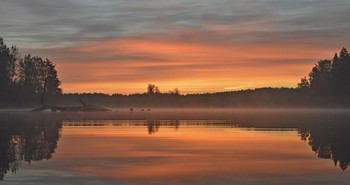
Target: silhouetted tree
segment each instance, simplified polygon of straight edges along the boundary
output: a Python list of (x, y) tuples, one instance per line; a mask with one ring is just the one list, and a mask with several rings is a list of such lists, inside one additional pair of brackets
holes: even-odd
[(350, 56), (349, 51), (345, 48), (344, 48), (340, 51), (339, 56), (336, 54), (333, 59), (332, 64), (332, 69), (331, 73), (333, 80), (333, 85), (332, 87), (333, 91), (333, 95), (339, 99), (343, 99), (342, 100), (350, 98)]
[(332, 64), (331, 60), (322, 60), (315, 64), (315, 65), (309, 75), (310, 86), (311, 88), (320, 89), (326, 89), (330, 87), (331, 83), (331, 68)]
[(305, 88), (310, 88), (310, 84), (309, 80), (305, 77), (303, 78), (302, 78), (300, 83), (298, 83), (298, 88), (304, 89)]
[(42, 58), (37, 56), (33, 57), (30, 55), (26, 55), (19, 65), (20, 67), (19, 75), (20, 77), (20, 83), (24, 90), (28, 93), (36, 95), (41, 94), (44, 90), (45, 86), (46, 94), (51, 95), (56, 95), (61, 94), (62, 91), (59, 87), (61, 83), (58, 77), (57, 72), (53, 63), (48, 59), (43, 60)]
[(16, 67), (16, 62), (18, 61), (17, 54), (18, 56), (18, 51), (17, 47), (13, 46), (9, 47), (5, 44), (2, 38), (0, 36), (0, 102), (4, 102), (8, 100), (9, 96), (13, 95), (14, 87), (15, 87)]
[(346, 105), (350, 103), (350, 55), (347, 49), (343, 48), (339, 53), (339, 55), (335, 54), (332, 60), (327, 59), (319, 61), (315, 66), (309, 74), (308, 79), (306, 77), (302, 78), (300, 83), (298, 85), (299, 88), (303, 88), (308, 87), (313, 93), (315, 98), (321, 99), (325, 102), (335, 101), (341, 104)]
[(147, 90), (147, 94), (153, 94), (160, 93), (160, 91), (158, 87), (159, 86), (157, 86), (153, 84), (148, 84)]
[(5, 45), (3, 40), (4, 39), (0, 38), (0, 106), (6, 106), (10, 104), (13, 105), (19, 102), (20, 105), (28, 102), (33, 103), (37, 103), (40, 96), (44, 91), (49, 96), (59, 95), (63, 92), (59, 87), (61, 83), (59, 79), (58, 80), (58, 75), (54, 64), (48, 59), (43, 60), (42, 58), (37, 56), (33, 57), (29, 54), (22, 59), (18, 57), (18, 50), (15, 46), (9, 47)]
[(178, 88), (174, 88), (174, 90), (168, 92), (171, 94), (176, 95), (180, 95), (180, 92)]

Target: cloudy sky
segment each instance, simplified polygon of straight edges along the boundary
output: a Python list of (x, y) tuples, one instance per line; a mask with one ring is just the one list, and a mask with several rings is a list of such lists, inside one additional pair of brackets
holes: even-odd
[(177, 0), (15, 0), (0, 0), (0, 35), (8, 45), (17, 45), (23, 55), (29, 53), (51, 59), (56, 64), (64, 92), (83, 92), (126, 93), (145, 92), (148, 82), (158, 85), (161, 91), (167, 91), (177, 87), (183, 93), (223, 91), (262, 87), (295, 87), (300, 78), (307, 75), (317, 60), (331, 57), (344, 46), (349, 46), (350, 37), (349, 0)]

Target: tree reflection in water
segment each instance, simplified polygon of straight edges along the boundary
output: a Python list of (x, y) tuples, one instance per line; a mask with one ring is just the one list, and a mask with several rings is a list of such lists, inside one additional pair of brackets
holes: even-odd
[(21, 160), (30, 163), (33, 161), (38, 161), (51, 158), (57, 147), (57, 143), (60, 136), (61, 122), (59, 121), (55, 121), (51, 116), (35, 115), (16, 116), (9, 114), (7, 115), (2, 115), (0, 119), (1, 126), (0, 133), (0, 180), (3, 180), (5, 174), (10, 171), (14, 173), (18, 170)]
[(309, 127), (301, 128), (300, 133), (301, 139), (308, 142), (312, 149), (319, 158), (328, 159), (332, 159), (335, 165), (339, 165), (342, 170), (346, 170), (349, 166), (350, 160), (350, 125), (347, 123), (341, 122), (343, 123), (321, 124), (314, 124)]
[[(237, 116), (234, 122), (221, 120), (219, 122), (211, 120), (193, 120), (189, 121), (169, 120), (158, 120), (154, 119), (139, 123), (127, 124), (133, 126), (140, 126), (147, 127), (148, 134), (154, 134), (165, 127), (178, 129), (180, 125), (197, 127), (197, 126), (226, 128), (231, 127), (254, 128), (262, 128), (267, 131), (270, 129), (283, 128), (289, 129), (294, 128), (298, 129), (301, 138), (308, 143), (319, 158), (332, 159), (336, 165), (345, 170), (350, 166), (350, 125), (346, 124), (350, 121), (350, 116), (341, 116), (337, 115), (324, 116), (317, 114), (297, 116), (269, 115), (265, 115), (260, 116), (239, 117)], [(96, 123), (97, 118), (82, 117), (75, 114), (58, 114), (62, 117), (56, 119), (52, 114), (16, 114), (0, 115), (0, 180), (3, 180), (5, 174), (9, 172), (16, 172), (20, 166), (20, 162), (24, 161), (29, 163), (46, 159), (50, 159), (55, 151), (60, 135), (60, 130), (63, 123), (59, 120), (74, 120), (68, 123), (64, 126), (104, 126), (103, 122)], [(117, 123), (110, 123), (106, 125), (121, 126), (126, 122), (116, 119)], [(78, 123), (90, 120), (88, 124), (84, 124)]]
[(148, 132), (149, 134), (153, 134), (157, 132), (158, 132), (160, 126), (160, 122), (157, 120), (148, 120), (147, 123)]
[(147, 122), (148, 134), (150, 134), (150, 135), (155, 133), (159, 131), (160, 126), (165, 127), (174, 127), (176, 131), (179, 128), (180, 124), (179, 120), (167, 120), (166, 122), (162, 122), (158, 120), (148, 120)]

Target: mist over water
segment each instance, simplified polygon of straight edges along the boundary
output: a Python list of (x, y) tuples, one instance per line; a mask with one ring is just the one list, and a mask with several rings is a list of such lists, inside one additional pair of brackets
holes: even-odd
[(349, 182), (350, 142), (350, 111), (345, 109), (334, 110), (320, 109), (316, 110), (298, 109), (153, 109), (149, 111), (144, 107), (144, 111), (135, 108), (131, 113), (129, 109), (118, 109), (110, 112), (96, 113), (53, 113), (49, 112), (35, 113), (1, 110), (0, 115), (0, 147), (1, 161), (0, 165), (2, 183), (10, 184), (88, 184), (226, 184), (343, 184)]

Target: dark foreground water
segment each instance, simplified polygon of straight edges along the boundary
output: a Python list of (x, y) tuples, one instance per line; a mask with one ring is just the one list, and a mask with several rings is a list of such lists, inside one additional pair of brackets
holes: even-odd
[(196, 110), (156, 111), (151, 112), (135, 113), (121, 112), (85, 114), (81, 113), (64, 114), (60, 113), (42, 113), (38, 114), (0, 111), (0, 184), (80, 184), (132, 184), (180, 184), (203, 185), (226, 184), (248, 185), (297, 184), (350, 184), (349, 164), (350, 160), (350, 111), (344, 110), (337, 111), (323, 110)]

